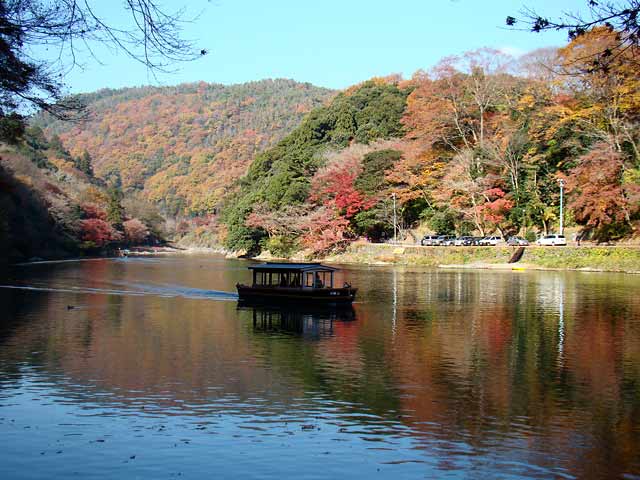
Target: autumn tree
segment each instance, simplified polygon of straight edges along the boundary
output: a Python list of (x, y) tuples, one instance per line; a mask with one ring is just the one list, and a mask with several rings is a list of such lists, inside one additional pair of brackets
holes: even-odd
[(337, 249), (343, 248), (353, 239), (353, 235), (349, 231), (349, 221), (342, 216), (336, 214), (335, 210), (329, 207), (323, 206), (313, 211), (307, 216), (302, 224), (302, 245), (316, 255), (323, 255)]
[[(589, 71), (599, 70), (607, 74), (611, 62), (626, 54), (628, 50), (640, 46), (640, 0), (624, 0), (615, 2), (604, 0), (585, 0), (585, 13), (566, 13), (556, 19), (538, 12), (531, 8), (525, 8), (518, 17), (506, 16), (506, 24), (516, 28), (520, 26), (533, 32), (538, 33), (550, 30), (567, 32), (568, 40), (572, 42), (594, 30), (603, 28), (616, 33), (614, 41), (608, 45), (585, 53), (583, 59), (590, 64)], [(639, 60), (637, 56), (630, 59), (637, 66)]]
[(362, 171), (362, 160), (366, 152), (372, 151), (370, 147), (359, 145), (354, 145), (338, 153), (328, 154), (326, 165), (317, 171), (312, 180), (311, 187), (310, 201), (335, 209), (337, 213), (348, 219), (353, 217), (358, 212), (371, 206), (362, 192), (357, 189), (355, 183)]
[[(516, 110), (524, 122), (528, 139), (528, 145), (523, 159), (526, 172), (524, 187), (524, 215), (547, 230), (551, 223), (557, 219), (558, 190), (555, 180), (557, 174), (570, 175), (573, 168), (594, 168), (581, 165), (592, 151), (604, 152), (602, 144), (608, 144), (611, 151), (617, 152), (623, 160), (626, 173), (633, 164), (638, 164), (639, 116), (639, 84), (636, 73), (627, 57), (635, 55), (636, 46), (631, 46), (617, 57), (610, 60), (607, 71), (597, 68), (592, 68), (593, 54), (616, 43), (616, 34), (605, 27), (597, 27), (578, 36), (566, 46), (558, 50), (555, 56), (547, 56), (554, 61), (547, 67), (555, 73), (551, 80), (540, 81), (523, 96)], [(585, 214), (576, 212), (576, 219), (582, 224), (588, 223)]]
[(423, 208), (438, 216), (452, 208), (462, 215), (455, 215), (462, 229), (467, 230), (466, 221), (483, 233), (485, 227), (479, 208), (487, 200), (483, 192), (493, 188), (497, 177), (508, 177), (518, 199), (523, 175), (522, 166), (526, 149), (525, 121), (520, 121), (514, 112), (529, 83), (510, 74), (514, 67), (512, 58), (492, 49), (480, 49), (444, 59), (429, 73), (419, 72), (414, 77), (415, 88), (408, 98), (408, 104), (403, 120), (408, 130), (403, 148), (404, 157), (387, 177), (397, 185), (402, 202), (411, 202), (421, 198)]
[(604, 142), (596, 145), (589, 153), (581, 157), (567, 178), (567, 191), (570, 197), (569, 206), (573, 209), (576, 220), (587, 229), (594, 231), (594, 236), (599, 240), (606, 240), (618, 238), (631, 230), (632, 226), (631, 222), (640, 212), (640, 176), (623, 154)]
[(312, 187), (311, 182), (318, 171), (324, 167), (327, 160), (324, 155), (327, 151), (344, 149), (351, 143), (371, 144), (381, 139), (389, 139), (403, 134), (403, 127), (400, 121), (405, 105), (408, 89), (402, 88), (393, 81), (371, 80), (341, 93), (329, 105), (312, 110), (301, 125), (274, 147), (263, 152), (256, 157), (246, 176), (242, 179), (240, 192), (230, 203), (224, 219), (229, 226), (228, 247), (233, 248), (255, 244), (257, 232), (247, 229), (245, 220), (256, 203), (265, 202), (273, 209), (280, 209), (287, 205), (304, 203), (312, 193), (318, 197), (311, 201), (320, 206), (328, 202), (352, 216), (362, 209), (362, 205), (356, 206), (347, 199), (352, 197), (362, 204), (362, 196), (349, 186), (355, 178), (350, 172), (342, 169), (342, 175), (326, 188), (319, 184), (317, 189)]
[(455, 152), (463, 148), (483, 148), (487, 136), (492, 113), (503, 105), (511, 77), (507, 73), (512, 62), (512, 58), (498, 51), (490, 49), (479, 49), (460, 56), (445, 57), (429, 74), (420, 71), (414, 78), (416, 87), (409, 96), (406, 113), (403, 120), (408, 129), (408, 138), (423, 143), (426, 149), (442, 145)]
[(134, 218), (123, 222), (123, 227), (125, 239), (128, 243), (132, 245), (136, 245), (143, 244), (148, 238), (150, 234), (149, 228), (140, 220), (136, 218)]
[(267, 204), (262, 203), (254, 206), (252, 211), (247, 218), (246, 225), (249, 227), (262, 229), (267, 233), (268, 237), (289, 236), (298, 236), (301, 232), (301, 228), (300, 223), (302, 218), (308, 214), (309, 207), (305, 205), (292, 205), (280, 210), (270, 209)]
[(509, 222), (509, 213), (515, 204), (500, 187), (495, 187), (482, 192), (482, 196), (487, 200), (477, 208), (483, 220), (483, 224), (488, 226), (489, 230), (499, 230), (502, 236), (506, 238), (507, 235), (517, 233), (518, 228)]
[(494, 166), (507, 178), (516, 201), (520, 200), (523, 188), (522, 183), (526, 166), (526, 156), (529, 144), (529, 140), (525, 131), (516, 126), (506, 128), (486, 148), (487, 156)]
[(113, 228), (109, 222), (96, 218), (89, 218), (81, 221), (81, 240), (85, 242), (87, 248), (96, 247), (100, 248), (108, 245), (108, 244), (122, 240), (122, 234)]
[(640, 46), (630, 46), (609, 61), (607, 71), (589, 69), (590, 62), (589, 57), (593, 52), (608, 48), (613, 48), (618, 34), (605, 27), (598, 27), (579, 36), (565, 47), (559, 50), (559, 68), (566, 78), (566, 87), (575, 97), (577, 101), (572, 113), (567, 120), (572, 121), (593, 143), (610, 142), (616, 151), (628, 150), (640, 163), (640, 139), (638, 127), (640, 120), (640, 80), (638, 76), (638, 66), (626, 61), (628, 58), (638, 56)]
[(463, 150), (454, 157), (448, 165), (447, 172), (442, 179), (442, 186), (439, 191), (434, 192), (434, 196), (441, 204), (450, 206), (461, 213), (464, 220), (471, 222), (483, 236), (486, 232), (486, 226), (482, 212), (482, 206), (487, 200), (485, 192), (492, 187), (492, 179), (487, 178), (484, 174), (485, 163), (483, 159), (475, 156), (473, 150)]

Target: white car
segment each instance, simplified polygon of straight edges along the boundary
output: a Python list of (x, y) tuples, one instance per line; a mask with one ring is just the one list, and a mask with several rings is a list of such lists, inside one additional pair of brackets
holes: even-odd
[(566, 246), (567, 242), (564, 235), (556, 234), (551, 234), (543, 236), (537, 240), (535, 244), (542, 246)]
[(499, 244), (503, 243), (503, 241), (502, 237), (498, 236), (487, 236), (489, 237), (485, 237), (479, 241), (480, 246), (481, 245), (488, 246), (496, 246)]

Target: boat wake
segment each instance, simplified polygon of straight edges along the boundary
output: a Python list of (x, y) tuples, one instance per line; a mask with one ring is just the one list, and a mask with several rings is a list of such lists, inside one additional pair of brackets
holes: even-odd
[(239, 298), (236, 293), (214, 290), (197, 289), (178, 285), (160, 285), (138, 284), (127, 284), (135, 288), (132, 289), (124, 288), (97, 288), (61, 285), (40, 285), (36, 284), (24, 285), (0, 285), (1, 289), (12, 289), (34, 291), (62, 293), (73, 293), (107, 295), (138, 296), (153, 296), (167, 298), (173, 298), (178, 297), (194, 299), (204, 299), (220, 301), (235, 301)]

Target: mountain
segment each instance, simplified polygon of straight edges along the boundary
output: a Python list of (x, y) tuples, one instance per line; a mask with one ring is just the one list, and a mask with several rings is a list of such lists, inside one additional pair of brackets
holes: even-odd
[[(366, 206), (369, 211), (379, 200), (374, 201), (375, 191), (383, 189), (384, 170), (390, 168), (400, 157), (390, 140), (402, 138), (405, 130), (401, 122), (410, 90), (393, 77), (386, 79), (372, 79), (338, 94), (329, 104), (315, 109), (307, 115), (302, 123), (275, 146), (258, 154), (240, 183), (240, 188), (226, 204), (223, 214), (227, 229), (226, 244), (230, 249), (256, 252), (262, 247), (285, 256), (300, 241), (318, 251), (343, 240), (349, 220), (333, 213), (345, 210), (347, 217), (352, 217)], [(369, 218), (361, 230), (364, 235), (369, 230), (379, 230), (377, 218)], [(318, 239), (326, 237), (329, 233), (336, 238), (331, 241), (318, 243)]]
[(306, 113), (322, 105), (335, 95), (333, 91), (290, 80), (278, 79), (252, 82), (236, 85), (207, 84), (203, 82), (172, 87), (148, 87), (102, 90), (79, 97), (89, 106), (89, 118), (79, 123), (60, 122), (45, 114), (34, 119), (33, 124), (42, 128), (48, 137), (59, 138), (73, 156), (82, 156), (88, 151), (96, 176), (122, 188), (126, 195), (133, 193), (158, 205), (164, 215), (206, 215), (215, 211), (236, 180), (245, 174), (254, 154), (275, 144), (298, 125)]

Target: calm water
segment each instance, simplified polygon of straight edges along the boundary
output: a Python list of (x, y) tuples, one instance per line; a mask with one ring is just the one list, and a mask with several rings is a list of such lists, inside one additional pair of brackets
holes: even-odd
[(640, 276), (549, 272), (465, 272), (374, 267), (347, 268), (344, 275), (361, 291), (352, 313), (269, 312), (238, 308), (233, 292), (236, 281), (248, 280), (247, 263), (204, 257), (173, 257), (56, 263), (18, 267), (0, 284), (21, 288), (0, 288), (0, 478), (289, 478), (640, 478)]

